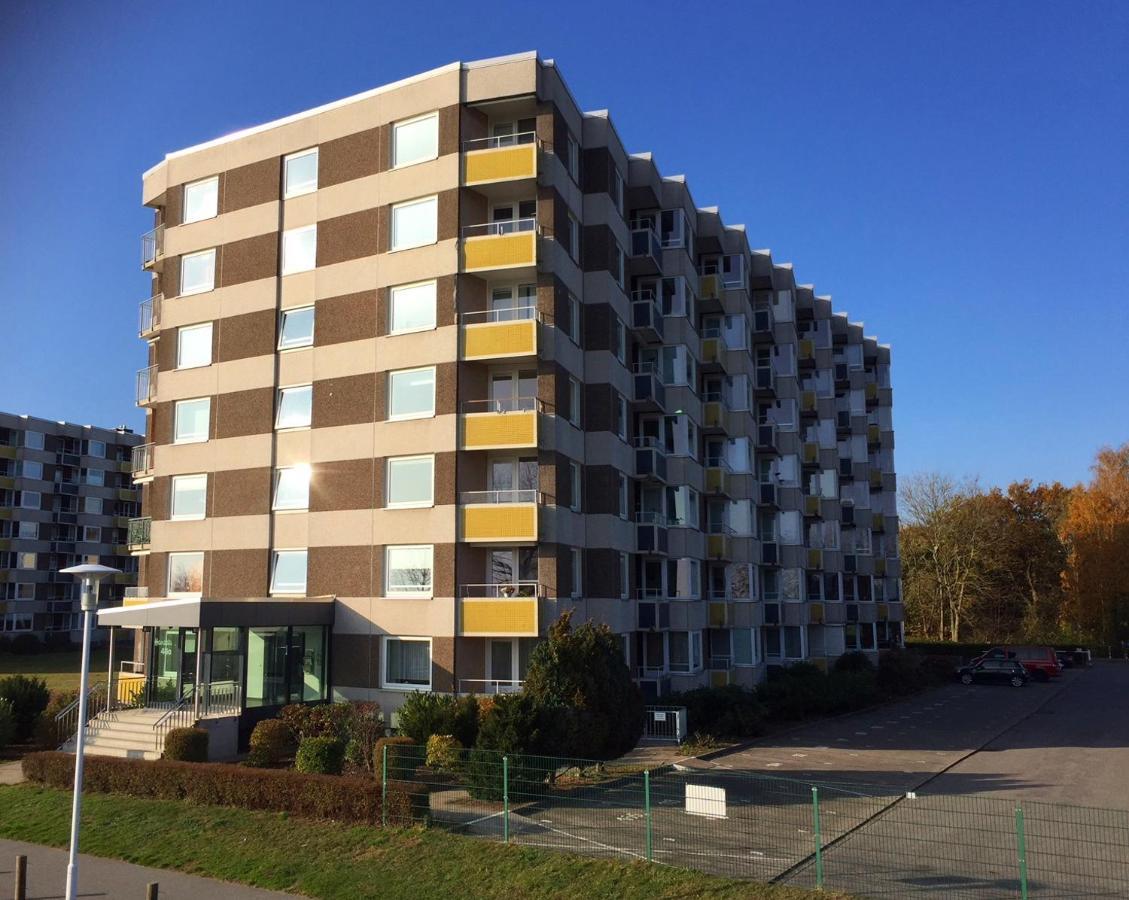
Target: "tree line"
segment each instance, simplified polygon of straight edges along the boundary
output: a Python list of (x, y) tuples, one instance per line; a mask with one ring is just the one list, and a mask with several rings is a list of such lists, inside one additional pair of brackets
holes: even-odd
[(1129, 445), (1098, 451), (1089, 483), (1069, 486), (1018, 481), (1003, 489), (984, 490), (973, 480), (959, 480), (933, 473), (910, 476), (900, 489), (900, 535), (907, 636), (920, 639), (984, 642), (1020, 641), (1116, 645), (1129, 639)]

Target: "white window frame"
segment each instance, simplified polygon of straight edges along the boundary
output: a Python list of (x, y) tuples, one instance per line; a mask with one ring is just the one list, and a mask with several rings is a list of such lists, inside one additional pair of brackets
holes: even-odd
[[(283, 198), (287, 199), (315, 192), (318, 188), (319, 148), (314, 147), (287, 155), (283, 161)], [(292, 190), (288, 186), (288, 170), (290, 162), (313, 155), (315, 159), (314, 176), (313, 183), (306, 182)]]
[[(437, 111), (424, 114), (393, 123), (391, 129), (391, 137), (392, 145), (391, 149), (392, 169), (404, 168), (439, 158), (439, 116)], [(428, 155), (418, 157), (400, 162), (397, 156), (397, 143), (398, 129), (402, 127), (417, 125), (428, 120), (433, 120), (435, 124), (434, 131), (434, 151)]]
[[(390, 212), (390, 228), (389, 253), (397, 252), (414, 248), (433, 245), (438, 242), (438, 195), (431, 195), (406, 201), (392, 205)], [(434, 234), (428, 238), (417, 242), (400, 245), (395, 245), (396, 227), (396, 215), (398, 211), (415, 206), (422, 206), (426, 204), (432, 205), (435, 213), (433, 223)]]
[(569, 250), (569, 255), (574, 263), (579, 264), (580, 258), (580, 225), (579, 221), (570, 209), (567, 214), (568, 218), (569, 240), (570, 245)]
[[(385, 488), (386, 508), (393, 509), (426, 508), (434, 506), (434, 486), (435, 454), (423, 454), (421, 455), (389, 457), (386, 462)], [(427, 498), (415, 501), (391, 501), (393, 478), (393, 471), (395, 463), (414, 463), (426, 460), (430, 463), (429, 489)]]
[[(216, 259), (217, 254), (216, 247), (204, 250), (182, 255), (180, 262), (180, 273), (179, 296), (191, 296), (215, 290), (215, 281)], [(205, 286), (203, 283), (199, 286), (187, 290), (185, 283), (186, 261), (210, 256), (212, 276), (211, 283)]]
[(579, 346), (581, 342), (581, 316), (580, 311), (581, 307), (579, 299), (570, 293), (568, 296), (569, 314), (569, 337), (573, 343)]
[(572, 580), (571, 591), (571, 597), (576, 598), (581, 596), (583, 592), (582, 584), (583, 580), (583, 553), (581, 548), (574, 547), (569, 549), (571, 554), (570, 563)]
[[(204, 551), (183, 551), (168, 553), (168, 562), (166, 568), (166, 596), (171, 599), (194, 599), (202, 596), (202, 592), (204, 561)], [(201, 573), (201, 592), (191, 591), (185, 592), (175, 591), (171, 589), (173, 569), (172, 560), (176, 557), (199, 557)]]
[(580, 383), (575, 377), (569, 376), (569, 383), (570, 398), (569, 421), (575, 427), (580, 428), (581, 424), (581, 413), (580, 409), (581, 401), (581, 390)]
[[(283, 351), (308, 348), (313, 345), (316, 326), (316, 306), (308, 305), (281, 310), (279, 327), (278, 350)], [(299, 342), (284, 343), (286, 323), (288, 317), (298, 313), (303, 313), (308, 310), (314, 313), (312, 324), (308, 338), (303, 336)]]
[[(83, 537), (82, 539), (84, 543), (101, 543), (101, 527), (87, 525), (83, 527)], [(95, 532), (95, 537), (91, 538), (89, 532)]]
[[(190, 369), (210, 366), (213, 361), (213, 322), (208, 322), (187, 326), (182, 326), (177, 329), (177, 370)], [(188, 334), (204, 333), (208, 334), (206, 344), (207, 349), (206, 360), (198, 361), (185, 364), (183, 360), (184, 348), (183, 337)]]
[[(21, 601), (33, 601), (35, 598), (35, 582), (17, 582), (15, 588), (14, 600), (18, 602)], [(30, 589), (29, 596), (21, 596), (25, 591), (25, 589)]]
[[(26, 520), (22, 520), (18, 522), (18, 527), (11, 536), (18, 539), (33, 540), (38, 540), (39, 536), (39, 522)], [(30, 526), (27, 530), (32, 533), (25, 534), (25, 526)]]
[(619, 552), (619, 559), (620, 599), (628, 599), (630, 591), (630, 578), (629, 555), (624, 552)]
[[(309, 490), (311, 470), (309, 465), (277, 466), (274, 474), (272, 496), (272, 511), (306, 511), (309, 507)], [(285, 473), (296, 473), (304, 476), (305, 494), (301, 503), (294, 503), (282, 504), (279, 500), (279, 489)]]
[(615, 336), (615, 354), (616, 358), (621, 364), (626, 365), (626, 361), (627, 355), (626, 350), (627, 344), (625, 324), (621, 318), (616, 316), (614, 320)]
[[(381, 660), (380, 683), (383, 689), (398, 691), (415, 691), (430, 692), (432, 687), (433, 671), (432, 637), (389, 635), (384, 635), (381, 641)], [(388, 662), (390, 655), (387, 648), (390, 641), (425, 643), (428, 645), (428, 684), (420, 685), (392, 681), (388, 680)]]
[(25, 448), (43, 450), (45, 445), (44, 440), (44, 433), (32, 430), (27, 430), (24, 434), (24, 444)]
[(570, 509), (575, 512), (580, 512), (582, 508), (582, 468), (578, 462), (569, 460), (570, 484)]
[[(384, 551), (384, 596), (390, 598), (421, 599), (428, 599), (434, 596), (435, 581), (434, 544), (396, 544), (394, 545), (386, 545)], [(427, 550), (430, 555), (430, 569), (431, 573), (430, 586), (425, 590), (417, 590), (391, 589), (389, 580), (392, 569), (390, 562), (390, 555), (397, 550)]]
[[(173, 475), (170, 486), (170, 519), (176, 521), (201, 520), (206, 518), (207, 502), (207, 484), (208, 478), (207, 474)], [(204, 499), (204, 508), (202, 512), (189, 514), (176, 512), (176, 501), (178, 484), (187, 485), (194, 483), (198, 485), (202, 479)]]
[(622, 473), (618, 473), (618, 514), (620, 519), (627, 521), (629, 514), (629, 501), (628, 478)]
[[(314, 270), (317, 265), (317, 223), (287, 230), (282, 232), (280, 271), (280, 275), (285, 276)], [(313, 250), (312, 257), (308, 260), (293, 260), (296, 251), (290, 245), (300, 237), (311, 233), (313, 237)]]
[[(388, 373), (388, 421), (402, 421), (435, 417), (436, 400), (437, 374), (435, 365), (415, 368), (395, 370)], [(429, 410), (419, 412), (401, 413), (393, 413), (394, 395), (394, 387), (396, 376), (405, 375), (426, 371), (431, 371), (431, 402)]]
[[(218, 213), (218, 175), (183, 184), (182, 205), (184, 216), (181, 224), (190, 224), (195, 222), (208, 220), (216, 217)], [(213, 185), (215, 189), (212, 200), (211, 212), (189, 218), (189, 193), (192, 189), (199, 188), (209, 184)]]
[[(21, 509), (28, 509), (37, 510), (41, 508), (42, 496), (42, 492), (29, 490), (21, 490), (20, 503), (19, 505)], [(28, 502), (28, 500), (34, 496), (34, 502)]]
[[(280, 387), (277, 393), (276, 407), (274, 427), (276, 431), (288, 431), (308, 428), (312, 427), (312, 411), (313, 403), (312, 384), (297, 384)], [(307, 420), (303, 424), (279, 425), (283, 408), (283, 401), (287, 392), (295, 391), (308, 389), (310, 400)]]
[[(106, 454), (106, 444), (104, 441), (94, 440), (89, 440), (87, 447), (87, 455), (96, 458), (105, 458)], [(100, 452), (96, 452), (95, 448), (100, 448)]]
[(628, 406), (626, 398), (621, 394), (616, 392), (617, 416), (617, 427), (616, 434), (622, 440), (627, 441), (628, 425)]
[[(275, 549), (271, 557), (271, 570), (269, 591), (271, 595), (302, 596), (306, 595), (308, 580), (308, 550), (305, 548)], [(277, 585), (277, 570), (280, 559), (283, 555), (296, 557), (301, 556), (305, 562), (305, 571), (303, 581), (300, 590), (280, 589)]]
[[(179, 444), (201, 443), (209, 441), (210, 425), (211, 397), (189, 398), (174, 402), (173, 444)], [(179, 430), (180, 411), (186, 404), (198, 404), (200, 403), (206, 404), (207, 414), (207, 425), (203, 437), (180, 437)]]
[(105, 505), (102, 497), (87, 496), (82, 498), (82, 513), (90, 515), (103, 515)]
[(36, 480), (43, 480), (43, 463), (36, 460), (22, 460), (19, 464), (19, 477)]
[[(398, 285), (389, 289), (388, 334), (393, 335), (406, 334), (434, 330), (437, 326), (437, 280), (430, 280)], [(430, 286), (430, 319), (428, 323), (409, 328), (395, 328), (397, 295), (401, 292), (416, 291)]]

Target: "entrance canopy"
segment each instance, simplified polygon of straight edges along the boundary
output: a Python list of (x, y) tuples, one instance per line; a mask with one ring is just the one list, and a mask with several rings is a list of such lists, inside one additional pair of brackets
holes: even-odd
[(98, 611), (98, 624), (104, 627), (177, 627), (200, 628), (227, 627), (270, 627), (294, 625), (332, 625), (334, 618), (334, 597), (325, 597), (300, 600), (282, 600), (273, 598), (226, 600), (203, 600), (199, 598), (159, 600)]

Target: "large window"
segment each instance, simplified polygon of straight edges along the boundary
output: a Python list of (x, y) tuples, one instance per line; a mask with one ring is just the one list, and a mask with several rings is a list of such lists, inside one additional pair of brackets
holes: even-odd
[(312, 192), (318, 188), (318, 149), (314, 148), (286, 156), (284, 163), (284, 197), (289, 198)]
[[(252, 628), (247, 631), (247, 670), (246, 703), (248, 707), (280, 706), (292, 702), (322, 700), (327, 698), (326, 661), (326, 630), (324, 626), (293, 626), (272, 628)], [(238, 682), (242, 674), (242, 657), (239, 647), (240, 640), (239, 629), (217, 629), (213, 630), (212, 655), (212, 682), (228, 680)]]
[(175, 406), (174, 419), (174, 443), (190, 443), (207, 441), (209, 433), (210, 409), (210, 398), (195, 399), (178, 401)]
[(390, 458), (387, 463), (387, 494), (386, 505), (390, 508), (418, 507), (431, 506), (433, 502), (433, 487), (434, 455)]
[(313, 342), (315, 315), (315, 306), (309, 306), (285, 310), (281, 313), (280, 334), (278, 349), (283, 350), (312, 346)]
[(29, 430), (24, 433), (24, 446), (30, 449), (44, 449), (44, 434), (41, 432)]
[(279, 429), (310, 427), (312, 419), (312, 385), (307, 384), (287, 387), (279, 389), (278, 408), (275, 426)]
[(273, 553), (270, 590), (271, 594), (305, 594), (307, 577), (307, 549), (299, 550), (278, 550)]
[(173, 476), (172, 480), (171, 501), (171, 518), (175, 520), (194, 519), (204, 519), (206, 512), (207, 474), (202, 474)]
[(435, 367), (428, 367), (419, 369), (390, 372), (389, 383), (389, 419), (396, 420), (429, 417), (435, 414)]
[(104, 486), (105, 482), (105, 470), (92, 468), (86, 470), (86, 481), (89, 485), (96, 486)]
[(215, 248), (182, 256), (181, 261), (181, 272), (180, 295), (189, 295), (213, 290), (215, 283), (215, 271), (216, 251)]
[(282, 237), (282, 251), (281, 274), (285, 275), (312, 270), (316, 265), (317, 235), (317, 228), (316, 224), (284, 231)]
[(105, 458), (106, 454), (106, 445), (104, 441), (90, 440), (87, 445), (87, 455), (98, 458)]
[(98, 497), (88, 497), (83, 498), (83, 512), (87, 514), (98, 515), (103, 514), (103, 499)]
[(395, 688), (417, 690), (429, 690), (431, 686), (431, 638), (384, 637), (383, 641), (384, 661), (382, 686), (386, 688)]
[(212, 346), (213, 326), (211, 322), (198, 325), (179, 328), (177, 334), (177, 369), (183, 369), (199, 367), (210, 365), (212, 361)]
[(399, 250), (431, 244), (437, 242), (437, 199), (435, 196), (394, 205), (391, 212), (392, 226), (391, 251)]
[(20, 507), (27, 509), (39, 509), (41, 506), (41, 492), (35, 491), (24, 490), (20, 492)]
[(184, 185), (183, 206), (183, 225), (215, 217), (218, 211), (218, 175)]
[(436, 281), (429, 281), (422, 283), (393, 287), (390, 292), (390, 312), (389, 333), (393, 334), (436, 328)]
[(306, 465), (280, 468), (276, 470), (275, 479), (273, 509), (278, 510), (298, 510), (307, 509), (309, 501), (310, 467)]
[(203, 552), (189, 552), (187, 553), (169, 553), (168, 558), (168, 570), (167, 593), (170, 598), (197, 598), (201, 596), (202, 590), (204, 556)]
[(393, 597), (430, 597), (433, 591), (433, 545), (401, 545), (385, 547), (385, 564), (386, 596)]
[(393, 140), (392, 159), (394, 168), (437, 158), (438, 154), (438, 113), (425, 115), (393, 124)]

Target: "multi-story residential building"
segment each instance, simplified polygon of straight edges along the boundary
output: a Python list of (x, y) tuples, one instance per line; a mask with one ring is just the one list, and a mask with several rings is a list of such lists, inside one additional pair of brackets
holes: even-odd
[(128, 522), (141, 512), (141, 492), (132, 482), (131, 452), (143, 439), (126, 428), (99, 428), (0, 412), (0, 635), (33, 634), (40, 638), (78, 639), (81, 628), (78, 585), (74, 576), (58, 574), (60, 569), (88, 561), (118, 568), (124, 573), (101, 583), (99, 600), (103, 606), (119, 605), (128, 585), (136, 585), (137, 562), (126, 547)]
[(103, 623), (142, 628), (135, 659), (152, 686), (235, 685), (247, 723), (282, 703), (331, 697), (370, 698), (393, 710), (409, 690), (496, 692), (518, 686), (538, 638), (565, 609), (610, 625), (644, 691), (652, 696), (705, 684), (755, 684), (769, 666), (897, 645), (902, 641), (889, 351), (749, 241), (744, 227), (725, 225), (717, 208), (698, 208), (683, 177), (663, 177), (649, 154), (627, 154), (607, 112), (581, 113), (554, 64), (529, 54), (446, 67), (175, 153), (144, 174), (143, 202), (155, 210), (155, 228), (143, 238), (143, 267), (152, 274), (152, 295), (141, 303), (141, 334), (150, 348), (137, 399), (147, 411), (147, 441), (133, 475), (145, 491), (143, 518), (134, 528), (144, 596), (102, 616)]

